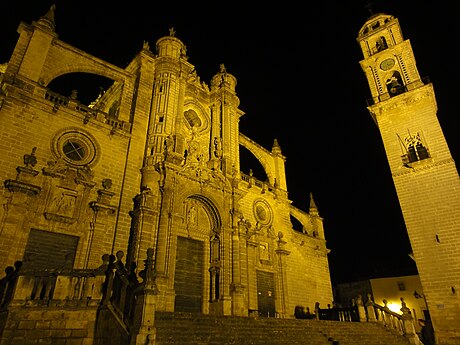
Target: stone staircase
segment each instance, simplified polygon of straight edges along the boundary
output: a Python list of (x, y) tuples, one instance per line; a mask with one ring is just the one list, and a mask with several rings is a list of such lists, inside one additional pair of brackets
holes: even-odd
[(157, 328), (156, 345), (174, 344), (179, 345), (321, 345), (406, 345), (411, 343), (405, 338), (397, 335), (376, 323), (343, 322), (335, 321), (262, 318), (219, 316), (212, 316), (200, 314), (157, 312), (155, 322)]

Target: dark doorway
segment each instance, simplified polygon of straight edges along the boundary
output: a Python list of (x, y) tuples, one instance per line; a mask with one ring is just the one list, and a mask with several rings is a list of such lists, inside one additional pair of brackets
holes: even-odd
[(176, 264), (174, 286), (176, 295), (175, 300), (175, 306), (174, 310), (177, 312), (183, 312), (202, 313), (203, 279), (203, 266), (204, 242), (182, 237), (177, 237)]
[(275, 317), (275, 293), (274, 274), (269, 272), (257, 271), (257, 285), (258, 301), (258, 305), (259, 315), (265, 317)]
[(45, 270), (69, 270), (73, 268), (79, 237), (75, 236), (57, 233), (35, 229), (31, 229), (24, 253), (23, 262), (23, 269), (40, 271)]

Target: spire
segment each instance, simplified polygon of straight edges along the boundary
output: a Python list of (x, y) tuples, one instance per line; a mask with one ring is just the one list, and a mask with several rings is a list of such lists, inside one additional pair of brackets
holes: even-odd
[(54, 14), (56, 7), (54, 3), (50, 8), (47, 13), (38, 20), (38, 24), (43, 28), (54, 32), (56, 27), (54, 18)]
[(317, 207), (313, 198), (313, 196), (311, 192), (310, 194), (310, 199), (309, 214), (313, 216), (317, 216), (319, 215)]
[(281, 154), (281, 152), (282, 152), (278, 142), (277, 139), (274, 139), (273, 145), (272, 148), (272, 153), (277, 153)]

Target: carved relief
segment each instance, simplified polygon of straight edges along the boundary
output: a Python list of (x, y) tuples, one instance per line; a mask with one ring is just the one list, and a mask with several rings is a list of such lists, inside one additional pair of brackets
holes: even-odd
[(269, 249), (269, 244), (266, 242), (260, 242), (259, 245), (259, 257), (261, 261), (262, 262), (266, 262), (270, 260)]
[(47, 206), (47, 210), (45, 213), (45, 218), (56, 221), (68, 223), (72, 223), (77, 219), (73, 219), (78, 192), (73, 191), (59, 186), (54, 189), (52, 198)]
[(50, 188), (48, 201), (45, 208), (45, 219), (66, 223), (74, 223), (77, 219), (77, 206), (81, 204), (81, 199), (82, 195), (88, 195), (84, 191), (92, 188), (96, 185), (92, 180), (94, 175), (88, 166), (83, 166), (77, 167), (68, 165), (61, 159), (54, 161), (49, 161), (47, 167), (43, 168), (43, 175), (53, 179), (55, 178), (60, 179), (55, 186)]

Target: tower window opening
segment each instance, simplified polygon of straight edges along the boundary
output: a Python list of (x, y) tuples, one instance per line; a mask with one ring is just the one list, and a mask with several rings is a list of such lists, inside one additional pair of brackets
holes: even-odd
[(372, 29), (374, 30), (380, 27), (380, 22), (377, 22), (372, 25)]
[(385, 37), (381, 36), (376, 42), (376, 46), (377, 52), (383, 51), (384, 50), (388, 48), (388, 45), (386, 41)]
[(406, 153), (402, 155), (403, 164), (405, 164), (423, 160), (431, 157), (430, 156), (428, 150), (423, 144), (419, 133), (412, 135), (409, 133), (405, 140)]
[(406, 90), (400, 74), (397, 70), (392, 75), (386, 82), (386, 84), (387, 90), (391, 97), (398, 95), (405, 92)]

